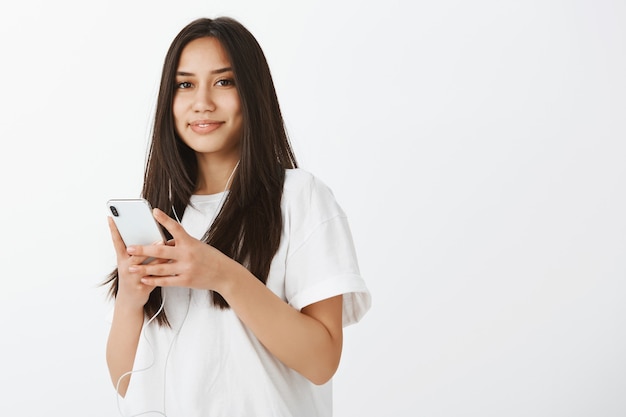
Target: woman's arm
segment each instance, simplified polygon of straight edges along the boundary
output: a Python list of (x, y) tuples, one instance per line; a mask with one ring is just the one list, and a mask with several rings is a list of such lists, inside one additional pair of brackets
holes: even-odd
[(118, 393), (123, 397), (126, 393), (130, 380), (130, 374), (119, 380), (123, 375), (131, 371), (133, 366), (144, 318), (143, 307), (148, 300), (150, 293), (155, 287), (141, 283), (141, 275), (128, 271), (134, 265), (140, 264), (147, 258), (140, 256), (133, 256), (129, 255), (121, 237), (112, 219), (108, 218), (109, 225), (117, 259), (118, 271), (118, 290), (116, 296), (113, 318), (109, 334), (106, 351), (106, 357), (110, 375), (114, 386), (118, 389)]
[(107, 363), (111, 379), (119, 394), (123, 397), (125, 396), (129, 385), (131, 375), (129, 374), (120, 380), (122, 376), (132, 370), (138, 344), (143, 323), (144, 314), (143, 307), (133, 309), (122, 306), (116, 305), (114, 310), (113, 319), (107, 343), (106, 352)]
[(264, 346), (286, 365), (300, 373), (315, 384), (323, 384), (333, 376), (339, 364), (342, 348), (342, 296), (333, 297), (310, 305), (298, 311), (283, 301), (241, 265), (233, 261), (234, 265), (228, 265), (226, 275), (230, 277), (218, 291), (229, 303), (238, 316), (254, 333)]
[(128, 248), (128, 254), (144, 257), (153, 257), (170, 260), (169, 262), (149, 265), (134, 265), (130, 267), (130, 272), (145, 277), (140, 281), (149, 286), (177, 286), (213, 290), (221, 294), (242, 321), (269, 351), (286, 365), (300, 373), (315, 384), (323, 384), (333, 376), (338, 366), (342, 348), (342, 296), (333, 297), (310, 305), (298, 311), (278, 297), (243, 266), (212, 247), (188, 235), (180, 225), (156, 208), (154, 216), (174, 237), (175, 246), (137, 246)]

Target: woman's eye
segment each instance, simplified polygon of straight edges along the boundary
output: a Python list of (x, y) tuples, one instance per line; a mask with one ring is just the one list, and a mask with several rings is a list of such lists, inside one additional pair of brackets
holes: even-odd
[(218, 80), (216, 83), (217, 86), (230, 86), (234, 85), (234, 80), (230, 79), (220, 79), (222, 80)]
[(185, 81), (186, 82), (181, 82), (177, 83), (176, 87), (179, 89), (185, 89), (193, 87), (191, 86), (193, 85), (189, 82)]

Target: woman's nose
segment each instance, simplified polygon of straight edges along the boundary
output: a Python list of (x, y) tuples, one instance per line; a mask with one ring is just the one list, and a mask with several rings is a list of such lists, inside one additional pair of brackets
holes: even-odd
[(211, 111), (215, 111), (215, 104), (212, 98), (212, 95), (208, 88), (198, 88), (195, 93), (193, 106), (193, 110), (197, 112)]

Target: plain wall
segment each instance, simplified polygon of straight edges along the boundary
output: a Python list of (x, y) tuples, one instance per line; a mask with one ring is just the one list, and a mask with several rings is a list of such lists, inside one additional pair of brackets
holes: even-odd
[(50, 415), (108, 417), (118, 415), (104, 356), (108, 325), (104, 317), (109, 306), (99, 283), (115, 264), (106, 222), (106, 199), (138, 196), (162, 62), (170, 41), (185, 24), (200, 16), (233, 15), (253, 32), (267, 53), (289, 132), (301, 166), (326, 181), (349, 216), (364, 277), (372, 293), (373, 307), (360, 323), (346, 329), (344, 355), (335, 382), (335, 416), (478, 416), (622, 416), (626, 414), (626, 261), (626, 3), (619, 1), (302, 1), (101, 1), (14, 1), (0, 4), (0, 81), (0, 175), (2, 179), (0, 327), (2, 331), (0, 363), (0, 416)]

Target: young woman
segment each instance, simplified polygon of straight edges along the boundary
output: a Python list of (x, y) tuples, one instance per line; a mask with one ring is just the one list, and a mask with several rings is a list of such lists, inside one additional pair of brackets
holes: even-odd
[[(257, 41), (241, 24), (231, 18), (199, 19), (186, 26), (172, 42), (165, 59), (142, 195), (155, 208), (153, 214), (170, 239), (166, 245), (126, 247), (111, 219), (109, 223), (118, 264), (108, 281), (115, 305), (107, 347), (107, 364), (126, 416), (150, 413), (172, 417), (217, 416), (328, 416), (332, 415), (331, 379), (339, 364), (342, 348), (342, 327), (357, 322), (370, 307), (370, 295), (360, 273), (347, 220), (328, 187), (297, 165), (287, 137), (268, 65)], [(157, 260), (143, 264), (150, 256)]]

